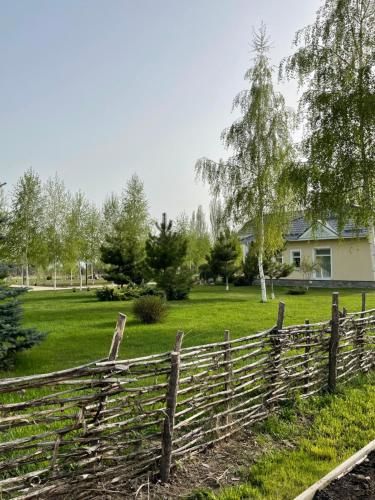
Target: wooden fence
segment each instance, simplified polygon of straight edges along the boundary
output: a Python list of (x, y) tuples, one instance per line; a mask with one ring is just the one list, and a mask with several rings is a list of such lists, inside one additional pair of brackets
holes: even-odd
[(359, 372), (366, 372), (375, 366), (375, 309), (366, 310), (364, 293), (361, 312), (340, 311), (337, 292), (332, 300), (332, 319), (323, 322), (284, 326), (284, 304), (280, 302), (277, 323), (273, 328), (241, 338), (232, 338), (227, 330), (221, 342), (182, 348), (183, 332), (178, 332), (173, 351), (134, 359), (118, 360), (117, 356), (125, 325), (126, 317), (120, 314), (108, 358), (59, 372), (0, 380), (0, 490), (1, 498), (87, 498), (89, 490), (99, 483), (108, 484), (115, 488), (131, 477), (154, 474), (167, 482), (174, 462), (202, 450), (241, 429), (265, 418), (277, 409), (282, 402), (298, 394), (305, 398), (324, 390), (334, 391), (338, 381), (346, 381)]

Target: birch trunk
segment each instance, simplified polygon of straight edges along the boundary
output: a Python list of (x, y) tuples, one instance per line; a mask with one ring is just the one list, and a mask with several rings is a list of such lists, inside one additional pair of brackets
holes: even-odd
[(261, 302), (266, 303), (267, 301), (266, 283), (263, 265), (264, 249), (264, 229), (263, 210), (261, 210), (260, 222), (259, 229), (259, 239), (258, 260), (258, 264), (259, 274), (261, 289)]
[(25, 267), (26, 277), (26, 286), (28, 287), (30, 286), (29, 273), (29, 268), (28, 259), (26, 255)]
[(73, 270), (71, 267), (70, 272), (70, 285), (73, 286)]
[(94, 267), (92, 262), (91, 265), (91, 271), (92, 281), (92, 285), (96, 284), (95, 283), (94, 276)]
[(56, 290), (57, 286), (57, 267), (56, 258), (54, 261), (54, 290)]
[(82, 291), (83, 287), (83, 278), (82, 274), (81, 263), (79, 261), (79, 271), (80, 287), (80, 291)]

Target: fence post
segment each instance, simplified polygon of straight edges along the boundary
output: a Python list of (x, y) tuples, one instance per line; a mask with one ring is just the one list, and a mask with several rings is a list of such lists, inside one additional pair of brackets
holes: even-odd
[[(225, 352), (224, 353), (224, 358), (225, 364), (224, 366), (226, 371), (224, 389), (228, 394), (231, 390), (232, 386), (232, 362), (231, 364), (232, 358), (230, 338), (230, 331), (225, 329), (224, 336), (224, 340), (226, 343), (224, 347)], [(228, 412), (226, 415), (225, 422), (227, 424), (231, 421), (229, 412), (231, 405), (231, 399), (227, 393), (227, 408)]]
[(180, 353), (183, 336), (183, 332), (177, 331), (176, 340), (174, 350), (171, 354), (171, 368), (166, 396), (166, 413), (163, 425), (161, 446), (162, 444), (160, 467), (160, 477), (162, 482), (164, 483), (168, 481), (170, 474), (172, 456), (173, 440), (173, 433), (177, 400), (178, 385), (179, 381), (180, 361)]
[(332, 311), (331, 330), (331, 334), (329, 344), (329, 359), (328, 382), (328, 391), (332, 393), (336, 390), (337, 370), (337, 355), (339, 340), (339, 293), (335, 291), (332, 295)]
[(271, 384), (271, 393), (270, 395), (272, 399), (275, 390), (275, 386), (277, 382), (280, 378), (281, 364), (281, 357), (282, 349), (281, 340), (279, 332), (282, 328), (284, 319), (285, 311), (285, 303), (279, 301), (277, 321), (276, 327), (272, 331), (270, 336), (272, 347), (270, 354), (271, 358), (272, 374), (270, 378)]
[(117, 359), (119, 350), (121, 344), (126, 323), (126, 315), (119, 313), (117, 322), (110, 349), (108, 357), (108, 361), (112, 361)]
[[(360, 324), (359, 326), (357, 325), (356, 333), (355, 346), (358, 350), (357, 352), (358, 368), (361, 369), (364, 355), (364, 350), (365, 338), (364, 340), (365, 335), (364, 324)], [(361, 297), (361, 313), (360, 318), (363, 319), (365, 318), (366, 304), (366, 292), (362, 292)]]
[(362, 311), (361, 318), (363, 318), (365, 316), (364, 311), (366, 311), (366, 292), (362, 292), (361, 311)]
[[(307, 327), (306, 332), (306, 339), (305, 354), (304, 367), (306, 375), (304, 379), (305, 384), (304, 391), (305, 394), (309, 392), (309, 387), (307, 386), (310, 382), (309, 371), (310, 351), (311, 347), (311, 332), (309, 327)], [(310, 321), (309, 320), (305, 320), (305, 325), (309, 325)]]
[[(118, 318), (112, 340), (110, 350), (109, 349), (108, 361), (113, 361), (117, 359), (119, 350), (123, 337), (127, 317), (123, 313), (119, 313)], [(98, 408), (95, 415), (93, 419), (93, 423), (97, 423), (102, 411), (103, 411), (106, 399), (106, 396), (104, 396), (99, 399), (99, 403)], [(101, 388), (101, 392), (105, 392), (105, 388)]]

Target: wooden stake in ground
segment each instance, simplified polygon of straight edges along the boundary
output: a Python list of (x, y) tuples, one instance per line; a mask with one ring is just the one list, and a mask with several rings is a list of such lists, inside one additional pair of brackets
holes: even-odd
[(337, 355), (339, 340), (339, 293), (335, 291), (332, 295), (332, 308), (331, 331), (331, 335), (329, 345), (329, 359), (328, 382), (328, 391), (332, 393), (336, 391), (337, 369)]
[(227, 425), (230, 421), (230, 415), (229, 411), (231, 406), (231, 396), (228, 394), (231, 392), (232, 384), (232, 364), (231, 360), (232, 360), (231, 350), (230, 335), (230, 331), (226, 330), (224, 333), (224, 341), (228, 343), (224, 347), (225, 352), (224, 353), (224, 359), (225, 363), (224, 368), (226, 372), (224, 387), (227, 394), (227, 408), (228, 412), (225, 418), (225, 422)]
[(180, 353), (183, 336), (183, 332), (179, 331), (177, 334), (174, 350), (171, 354), (171, 368), (169, 380), (166, 397), (166, 415), (164, 420), (162, 436), (162, 454), (160, 464), (160, 477), (163, 484), (169, 480), (172, 457), (173, 441), (173, 433), (176, 409), (180, 366)]
[[(281, 377), (281, 359), (282, 347), (281, 343), (280, 330), (282, 330), (283, 326), (285, 311), (285, 303), (279, 302), (277, 321), (276, 327), (271, 331), (270, 338), (272, 346), (270, 353), (270, 363), (272, 372), (270, 379), (271, 384), (270, 395), (270, 399), (273, 400), (276, 387)], [(271, 401), (271, 405), (273, 405), (274, 401)]]
[[(310, 381), (309, 372), (310, 351), (311, 347), (311, 332), (309, 328), (307, 328), (306, 333), (306, 337), (305, 356), (304, 367), (306, 375), (306, 376), (304, 380), (305, 387), (304, 388), (304, 393), (308, 393), (309, 391), (309, 387), (308, 385)], [(309, 325), (310, 321), (309, 320), (305, 320), (305, 325)]]

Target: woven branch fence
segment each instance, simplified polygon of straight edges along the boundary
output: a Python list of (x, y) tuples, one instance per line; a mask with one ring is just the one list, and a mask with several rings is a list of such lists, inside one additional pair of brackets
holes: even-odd
[(182, 348), (183, 332), (178, 332), (173, 351), (134, 359), (117, 360), (118, 352), (125, 326), (126, 316), (119, 316), (108, 358), (77, 367), (57, 372), (9, 379), (0, 379), (0, 498), (88, 498), (88, 491), (98, 484), (118, 486), (132, 478), (150, 474), (167, 482), (174, 462), (200, 451), (265, 418), (277, 410), (282, 402), (298, 395), (305, 398), (325, 390), (333, 392), (338, 381), (347, 381), (358, 373), (375, 368), (375, 309), (366, 310), (365, 294), (362, 295), (362, 311), (352, 313), (339, 310), (338, 296), (335, 292), (332, 302), (332, 319), (318, 323), (284, 326), (284, 303), (279, 304), (277, 323), (273, 328), (241, 338), (231, 339), (229, 330), (225, 332), (222, 342)]

